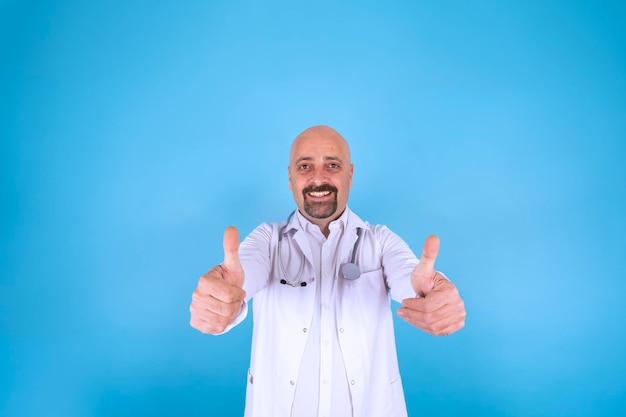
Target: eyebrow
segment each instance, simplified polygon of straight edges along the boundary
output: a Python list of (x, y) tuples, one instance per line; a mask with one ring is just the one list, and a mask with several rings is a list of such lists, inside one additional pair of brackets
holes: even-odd
[[(325, 161), (337, 161), (341, 163), (343, 163), (342, 159), (336, 156), (326, 156), (322, 159)], [(304, 156), (306, 157), (301, 157), (296, 160), (295, 163), (296, 165), (304, 161), (312, 161), (315, 159), (312, 157)]]

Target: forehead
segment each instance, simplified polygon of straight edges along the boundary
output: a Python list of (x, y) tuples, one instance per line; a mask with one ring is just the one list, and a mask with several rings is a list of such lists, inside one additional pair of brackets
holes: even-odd
[(292, 163), (302, 159), (313, 159), (317, 158), (326, 159), (330, 158), (339, 159), (345, 162), (350, 161), (350, 155), (348, 146), (345, 140), (337, 134), (320, 134), (313, 133), (301, 135), (293, 142), (290, 155), (290, 162)]

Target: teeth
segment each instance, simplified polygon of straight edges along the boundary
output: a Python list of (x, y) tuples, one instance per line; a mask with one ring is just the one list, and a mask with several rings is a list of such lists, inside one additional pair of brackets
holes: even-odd
[(314, 192), (308, 193), (312, 196), (315, 197), (322, 197), (330, 194), (330, 192), (328, 191), (323, 191), (321, 192)]

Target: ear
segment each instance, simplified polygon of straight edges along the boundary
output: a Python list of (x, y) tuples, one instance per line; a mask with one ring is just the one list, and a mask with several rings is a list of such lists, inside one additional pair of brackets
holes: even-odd
[(354, 171), (354, 164), (351, 164), (350, 168), (349, 181), (350, 179), (349, 185), (351, 189), (352, 186), (352, 179)]

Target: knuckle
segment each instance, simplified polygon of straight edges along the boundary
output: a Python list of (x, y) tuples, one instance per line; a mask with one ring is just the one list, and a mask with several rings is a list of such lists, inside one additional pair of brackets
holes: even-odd
[(226, 317), (230, 317), (232, 315), (233, 311), (232, 307), (230, 304), (226, 303), (220, 303), (218, 306), (220, 316)]
[(202, 322), (195, 327), (203, 333), (208, 334), (217, 334), (221, 333), (226, 329), (226, 325), (217, 320), (213, 316), (209, 322)]
[(428, 312), (424, 314), (424, 319), (426, 323), (429, 323), (429, 327), (433, 325), (431, 324), (435, 321), (435, 317), (434, 313)]
[(435, 335), (436, 336), (440, 336), (448, 333), (444, 332), (445, 328), (446, 327), (442, 324), (433, 324), (429, 326), (431, 334)]
[(218, 265), (212, 268), (201, 276), (198, 281), (198, 285), (202, 285), (210, 282), (214, 280), (215, 280), (216, 276), (221, 276), (221, 267), (222, 266)]
[(207, 272), (198, 279), (198, 282), (197, 287), (200, 288), (204, 287), (209, 282), (210, 278), (209, 272)]
[(205, 327), (202, 322), (195, 317), (192, 316), (190, 320), (190, 326), (195, 329), (203, 333), (206, 333), (205, 328)]
[(192, 317), (201, 318), (203, 310), (199, 307), (193, 303), (189, 305), (191, 306), (190, 307), (189, 310), (191, 314)]
[(229, 302), (231, 303), (235, 303), (243, 300), (245, 296), (245, 291), (242, 290), (236, 287), (232, 287), (233, 289), (234, 290), (229, 293)]
[(227, 303), (233, 303), (238, 300), (237, 299), (236, 293), (230, 291), (225, 294), (224, 295), (224, 302)]
[(205, 298), (198, 290), (197, 288), (192, 294), (192, 303), (196, 303)]
[(434, 334), (434, 332), (437, 330), (430, 324), (424, 324), (422, 329), (429, 333)]
[(214, 323), (214, 324), (210, 326), (210, 333), (213, 334), (217, 334), (222, 333), (225, 331), (226, 327), (226, 325), (222, 323)]

